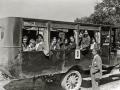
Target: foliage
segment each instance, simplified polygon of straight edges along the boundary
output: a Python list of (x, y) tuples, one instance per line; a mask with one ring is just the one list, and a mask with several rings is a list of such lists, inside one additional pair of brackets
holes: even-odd
[(94, 8), (94, 13), (93, 13), (88, 17), (76, 18), (75, 22), (85, 23), (96, 24), (112, 25), (120, 25), (120, 0), (104, 0), (101, 2), (96, 4), (96, 6)]

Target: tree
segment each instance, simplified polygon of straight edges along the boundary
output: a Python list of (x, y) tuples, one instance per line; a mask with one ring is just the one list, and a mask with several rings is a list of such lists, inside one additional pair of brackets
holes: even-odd
[(94, 13), (93, 13), (88, 17), (77, 18), (75, 21), (75, 22), (88, 23), (93, 24), (97, 24), (112, 25), (120, 25), (120, 0), (104, 0), (101, 2), (96, 4), (96, 6), (94, 8), (95, 12), (94, 10)]

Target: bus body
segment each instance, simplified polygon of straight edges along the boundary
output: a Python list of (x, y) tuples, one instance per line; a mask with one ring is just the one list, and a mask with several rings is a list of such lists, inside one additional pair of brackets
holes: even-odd
[[(0, 70), (4, 73), (11, 77), (17, 78), (18, 79), (26, 77), (28, 78), (36, 76), (50, 75), (53, 74), (65, 73), (69, 71), (70, 70), (78, 70), (82, 71), (89, 70), (89, 65), (91, 65), (92, 60), (93, 56), (91, 50), (80, 51), (78, 47), (78, 43), (79, 39), (78, 37), (80, 29), (81, 30), (89, 30), (87, 31), (91, 34), (91, 38), (94, 32), (99, 32), (100, 37), (100, 44), (99, 42), (100, 48), (100, 54), (102, 59), (103, 65), (104, 66), (108, 67), (115, 66), (117, 65), (120, 59), (119, 59), (116, 46), (116, 36), (115, 32), (117, 31), (118, 27), (112, 26), (95, 25), (89, 24), (85, 24), (70, 22), (55, 21), (49, 20), (34, 19), (17, 17), (7, 17), (9, 18), (4, 18), (0, 20)], [(41, 28), (41, 30), (40, 34), (42, 32), (43, 32), (45, 36), (44, 38), (47, 44), (46, 46), (48, 51), (49, 51), (49, 56), (45, 55), (46, 54), (42, 51), (28, 51), (26, 52), (22, 51), (22, 45), (21, 47), (23, 34), (26, 33), (32, 38), (34, 38), (33, 33), (35, 36), (37, 32), (38, 33)], [(58, 50), (50, 51), (49, 48), (50, 43), (51, 35), (58, 35), (57, 32), (64, 32), (64, 33), (68, 38), (73, 32), (75, 33), (76, 49), (74, 50)], [(114, 40), (109, 39), (109, 42), (104, 42), (104, 36), (107, 36), (105, 35), (110, 35), (108, 36)], [(35, 29), (33, 31), (32, 27), (33, 28)], [(45, 31), (47, 32), (45, 34), (44, 30)]]

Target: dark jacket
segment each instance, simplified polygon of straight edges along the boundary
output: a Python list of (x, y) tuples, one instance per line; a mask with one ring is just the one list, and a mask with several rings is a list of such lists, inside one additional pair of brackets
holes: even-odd
[(76, 45), (74, 41), (73, 43), (70, 42), (68, 46), (69, 51), (70, 50), (72, 50), (76, 49)]
[(60, 48), (58, 44), (53, 44), (55, 45), (51, 44), (50, 46), (50, 50), (59, 50)]
[(83, 37), (81, 43), (81, 47), (85, 49), (86, 48), (90, 46), (90, 40), (91, 42), (89, 35), (87, 37)]
[(68, 50), (68, 45), (63, 44), (61, 47), (61, 50)]

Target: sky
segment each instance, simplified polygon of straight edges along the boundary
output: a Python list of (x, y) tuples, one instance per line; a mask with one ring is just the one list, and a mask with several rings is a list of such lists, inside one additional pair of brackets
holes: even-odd
[(12, 16), (13, 17), (25, 17), (30, 18), (45, 19), (54, 20), (65, 21), (69, 21), (73, 22), (76, 18), (80, 18), (86, 16), (88, 16), (94, 12), (94, 7), (96, 4), (97, 3), (101, 1), (102, 0), (0, 0), (0, 18)]

